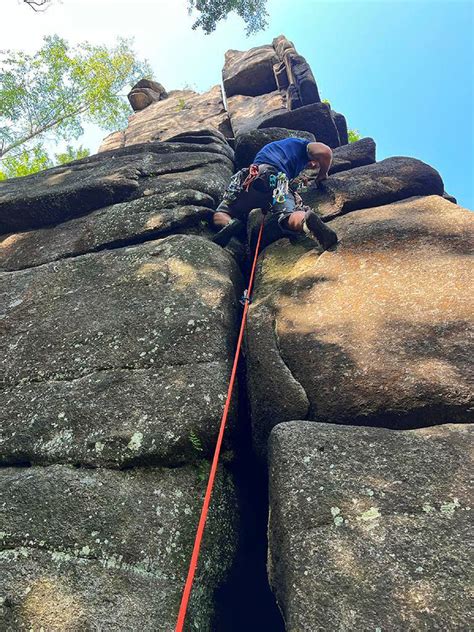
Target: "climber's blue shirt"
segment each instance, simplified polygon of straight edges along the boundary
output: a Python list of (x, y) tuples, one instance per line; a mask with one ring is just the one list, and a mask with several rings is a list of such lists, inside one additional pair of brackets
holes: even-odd
[(307, 150), (308, 141), (300, 138), (288, 138), (283, 140), (272, 142), (264, 146), (257, 154), (253, 162), (255, 164), (270, 164), (287, 175), (290, 180), (298, 176), (305, 167), (309, 161)]

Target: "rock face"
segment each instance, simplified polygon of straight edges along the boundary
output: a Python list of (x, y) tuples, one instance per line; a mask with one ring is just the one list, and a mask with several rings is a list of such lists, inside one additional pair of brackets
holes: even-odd
[(106, 207), (92, 212), (86, 215), (55, 226), (0, 236), (0, 268), (9, 271), (32, 267), (64, 258), (130, 244), (136, 241), (144, 241), (166, 236), (172, 233), (183, 233), (210, 234), (206, 227), (213, 211), (214, 201), (210, 195), (191, 189), (163, 194), (157, 194)]
[[(272, 242), (265, 231), (238, 377), (185, 628), (206, 631), (269, 629), (275, 632), (378, 630), (467, 630), (468, 444), (468, 422), (472, 422), (472, 313), (470, 260), (473, 216), (445, 192), (440, 174), (416, 158), (393, 157), (377, 162), (372, 138), (348, 144), (346, 119), (321, 100), (312, 70), (287, 37), (279, 36), (270, 45), (225, 55), (223, 96), (218, 85), (201, 95), (189, 90), (166, 92), (161, 84), (142, 79), (129, 96), (135, 110), (126, 129), (106, 137), (99, 154), (23, 178), (0, 182), (0, 374), (1, 466), (0, 597), (2, 630), (142, 630), (148, 632), (174, 629), (231, 372), (249, 251), (244, 239), (233, 238), (225, 250), (212, 242), (211, 218), (235, 169), (248, 165), (265, 143), (293, 136), (322, 141), (333, 147), (334, 158), (328, 178), (318, 184), (312, 171), (302, 199), (338, 232), (339, 243), (326, 252), (306, 236)], [(270, 475), (268, 583), (266, 575), (266, 466)], [(247, 242), (263, 215), (256, 208), (249, 214)]]
[(227, 97), (231, 97), (235, 95), (240, 95), (255, 96), (276, 90), (277, 88), (273, 67), (278, 60), (273, 46), (263, 46), (250, 49), (249, 51), (242, 52), (234, 50), (227, 51), (225, 57), (225, 65), (223, 71), (223, 83), (225, 92)]
[(386, 159), (376, 164), (371, 164), (338, 174), (320, 183), (318, 189), (311, 189), (305, 196), (305, 202), (314, 208), (322, 216), (327, 220), (351, 211), (392, 202), (413, 196), (437, 194), (442, 195), (444, 189), (442, 180), (437, 171), (425, 163), (416, 159), (401, 157), (395, 157)]
[(341, 144), (337, 128), (331, 114), (329, 106), (324, 103), (315, 103), (290, 111), (272, 114), (257, 126), (261, 128), (270, 127), (280, 127), (311, 132), (315, 136), (317, 141), (322, 142), (333, 148), (337, 147)]
[(223, 73), (223, 83), (230, 120), (235, 136), (247, 133), (256, 128), (278, 127), (293, 130), (306, 131), (315, 135), (316, 140), (323, 142), (334, 148), (347, 143), (347, 125), (343, 115), (333, 112), (327, 104), (321, 102), (317, 85), (310, 67), (305, 58), (298, 54), (293, 44), (282, 35), (273, 40), (272, 46), (262, 46), (243, 52), (231, 50), (227, 52)]
[(338, 172), (357, 167), (372, 164), (376, 161), (376, 145), (372, 138), (364, 138), (353, 143), (336, 148), (333, 152), (333, 161), (329, 173), (331, 175)]
[(254, 97), (238, 95), (227, 99), (227, 106), (234, 134), (237, 137), (241, 134), (247, 133), (257, 128), (262, 123), (270, 117), (286, 113), (286, 100), (283, 94), (279, 91), (275, 91), (270, 93)]
[(471, 499), (468, 493), (470, 464), (467, 455), (473, 439), (469, 427), (452, 425), (401, 432), (379, 429), (345, 427), (297, 421), (275, 427), (270, 439), (270, 522), (269, 526), (270, 580), (284, 617), (286, 632), (313, 632), (365, 630), (468, 630), (471, 624), (467, 607), (470, 561), (465, 544), (469, 540)]
[(229, 147), (225, 148), (221, 142), (206, 144), (184, 143), (163, 143), (159, 142), (125, 148), (94, 156), (20, 179), (7, 180), (0, 188), (0, 224), (4, 232), (23, 231), (55, 224), (113, 204), (146, 196), (176, 193), (181, 189), (192, 190), (211, 196), (214, 202), (218, 200), (232, 172), (232, 153)]
[(115, 149), (152, 141), (165, 141), (176, 135), (185, 131), (192, 131), (212, 127), (227, 137), (232, 136), (228, 117), (223, 104), (220, 86), (216, 85), (205, 93), (199, 94), (191, 90), (177, 90), (169, 92), (167, 98), (151, 104), (144, 109), (130, 116), (128, 126), (125, 130), (113, 133), (106, 137), (99, 148), (99, 152)]
[[(47, 468), (3, 468), (1, 475), (2, 498), (7, 501), (2, 507), (2, 549), (0, 563), (5, 598), (2, 629), (92, 630), (99, 625), (104, 629), (135, 629), (168, 631), (174, 627), (181, 591), (185, 580), (193, 534), (191, 519), (197, 520), (202, 498), (195, 490), (202, 488), (198, 470), (190, 466), (173, 470), (137, 469), (130, 472), (103, 470), (84, 470), (55, 465)], [(226, 534), (235, 528), (235, 504), (231, 481), (221, 475), (216, 488), (217, 501), (213, 506), (198, 583), (203, 587), (218, 585), (227, 572), (234, 552)], [(189, 626), (210, 632), (213, 612), (212, 592), (198, 589), (193, 594), (189, 612)]]
[[(3, 388), (0, 396), (5, 443), (2, 461), (57, 462), (78, 462), (90, 465), (125, 465), (145, 459), (170, 465), (184, 462), (193, 450), (189, 438), (193, 432), (198, 435), (207, 454), (211, 452), (230, 369), (229, 363), (235, 338), (235, 319), (237, 271), (227, 253), (202, 238), (176, 235), (157, 242), (81, 256), (14, 274), (0, 280), (3, 312), (2, 362)], [(71, 316), (76, 324), (71, 331)]]
[[(279, 241), (263, 252), (248, 328), (249, 390), (256, 444), (263, 450), (271, 427), (282, 421), (304, 417), (323, 422), (404, 428), (472, 420), (472, 394), (470, 372), (471, 349), (466, 335), (471, 327), (472, 302), (468, 290), (472, 273), (469, 253), (472, 248), (473, 214), (437, 196), (428, 196), (354, 212), (331, 223), (339, 235), (340, 242), (333, 251), (320, 255), (311, 243), (303, 242), (298, 246)], [(436, 283), (427, 284), (425, 279), (436, 279)], [(272, 353), (264, 352), (271, 345)], [(280, 377), (276, 380), (275, 365)]]
[[(177, 142), (151, 142), (113, 150), (29, 177), (0, 183), (0, 209), (3, 231), (1, 243), (0, 304), (1, 354), (0, 387), (2, 438), (2, 483), (8, 491), (9, 505), (3, 505), (1, 559), (2, 629), (119, 629), (168, 630), (174, 628), (208, 471), (225, 397), (236, 334), (240, 273), (232, 255), (211, 243), (207, 220), (219, 201), (233, 168), (233, 152), (219, 132), (203, 128), (180, 133)], [(215, 594), (227, 580), (234, 562), (239, 517), (233, 480), (222, 465), (215, 494), (218, 506), (213, 508), (187, 620), (192, 629), (212, 630), (216, 607)], [(238, 436), (234, 403), (223, 448), (230, 455)]]
[(134, 85), (131, 91), (128, 95), (129, 102), (135, 112), (143, 110), (151, 104), (159, 101), (167, 97), (168, 95), (164, 87), (160, 83), (142, 78), (138, 83)]

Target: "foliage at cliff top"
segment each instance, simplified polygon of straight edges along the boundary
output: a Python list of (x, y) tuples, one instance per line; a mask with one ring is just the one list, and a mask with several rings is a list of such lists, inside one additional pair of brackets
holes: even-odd
[(362, 136), (358, 130), (349, 129), (348, 132), (348, 137), (349, 143), (352, 143), (357, 141), (361, 139), (363, 137)]
[(72, 161), (86, 157), (90, 155), (90, 151), (82, 146), (75, 148), (69, 144), (64, 152), (56, 153), (53, 161), (44, 148), (40, 143), (27, 149), (23, 149), (15, 154), (8, 154), (2, 161), (0, 169), (0, 181), (11, 178), (24, 176), (53, 167), (53, 166), (66, 164)]
[(246, 34), (249, 35), (265, 28), (267, 24), (266, 19), (268, 16), (266, 9), (266, 0), (188, 0), (189, 13), (191, 14), (195, 11), (200, 14), (198, 18), (194, 23), (192, 28), (195, 29), (201, 27), (206, 34), (213, 32), (216, 28), (217, 24), (220, 20), (225, 19), (230, 12), (235, 11), (244, 21), (246, 25)]
[(123, 126), (130, 111), (129, 107), (121, 92), (144, 76), (151, 77), (151, 69), (147, 62), (136, 60), (131, 40), (119, 39), (115, 47), (97, 46), (85, 42), (74, 47), (58, 36), (45, 36), (42, 48), (33, 55), (11, 50), (0, 51), (0, 158), (4, 158), (8, 154), (18, 158), (23, 151), (34, 147), (42, 149), (44, 141), (77, 139), (83, 132), (83, 124), (87, 122), (95, 123), (105, 130), (113, 130)]
[[(265, 28), (267, 24), (266, 19), (268, 15), (266, 8), (266, 0), (188, 0), (188, 8), (189, 14), (197, 13), (199, 16), (192, 26), (193, 29), (202, 28), (205, 34), (209, 34), (215, 30), (219, 21), (226, 18), (228, 14), (234, 11), (243, 19), (246, 26), (246, 34), (249, 35)], [(53, 0), (22, 0), (27, 4), (35, 11), (37, 12), (46, 10)]]

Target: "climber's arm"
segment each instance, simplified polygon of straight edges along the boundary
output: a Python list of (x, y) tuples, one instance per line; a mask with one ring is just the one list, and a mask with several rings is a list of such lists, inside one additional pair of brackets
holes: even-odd
[(314, 168), (319, 166), (319, 172), (316, 181), (320, 181), (326, 179), (331, 165), (333, 156), (331, 148), (323, 143), (317, 142), (313, 142), (308, 145), (308, 155), (310, 159), (310, 165)]

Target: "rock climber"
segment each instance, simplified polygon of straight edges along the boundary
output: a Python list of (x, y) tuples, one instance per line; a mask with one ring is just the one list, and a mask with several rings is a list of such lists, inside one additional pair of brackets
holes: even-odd
[(332, 151), (328, 146), (320, 142), (311, 142), (298, 138), (287, 138), (266, 145), (259, 151), (250, 167), (242, 169), (233, 176), (221, 202), (214, 213), (212, 222), (214, 227), (220, 229), (212, 240), (224, 248), (233, 236), (244, 238), (248, 213), (255, 208), (262, 208), (263, 212), (270, 211), (270, 215), (265, 224), (262, 248), (282, 237), (303, 234), (315, 239), (327, 250), (337, 242), (337, 234), (325, 224), (315, 212), (303, 205), (301, 198), (290, 186), (290, 181), (296, 179), (304, 169), (319, 169), (315, 182), (320, 182), (326, 178), (332, 161)]

